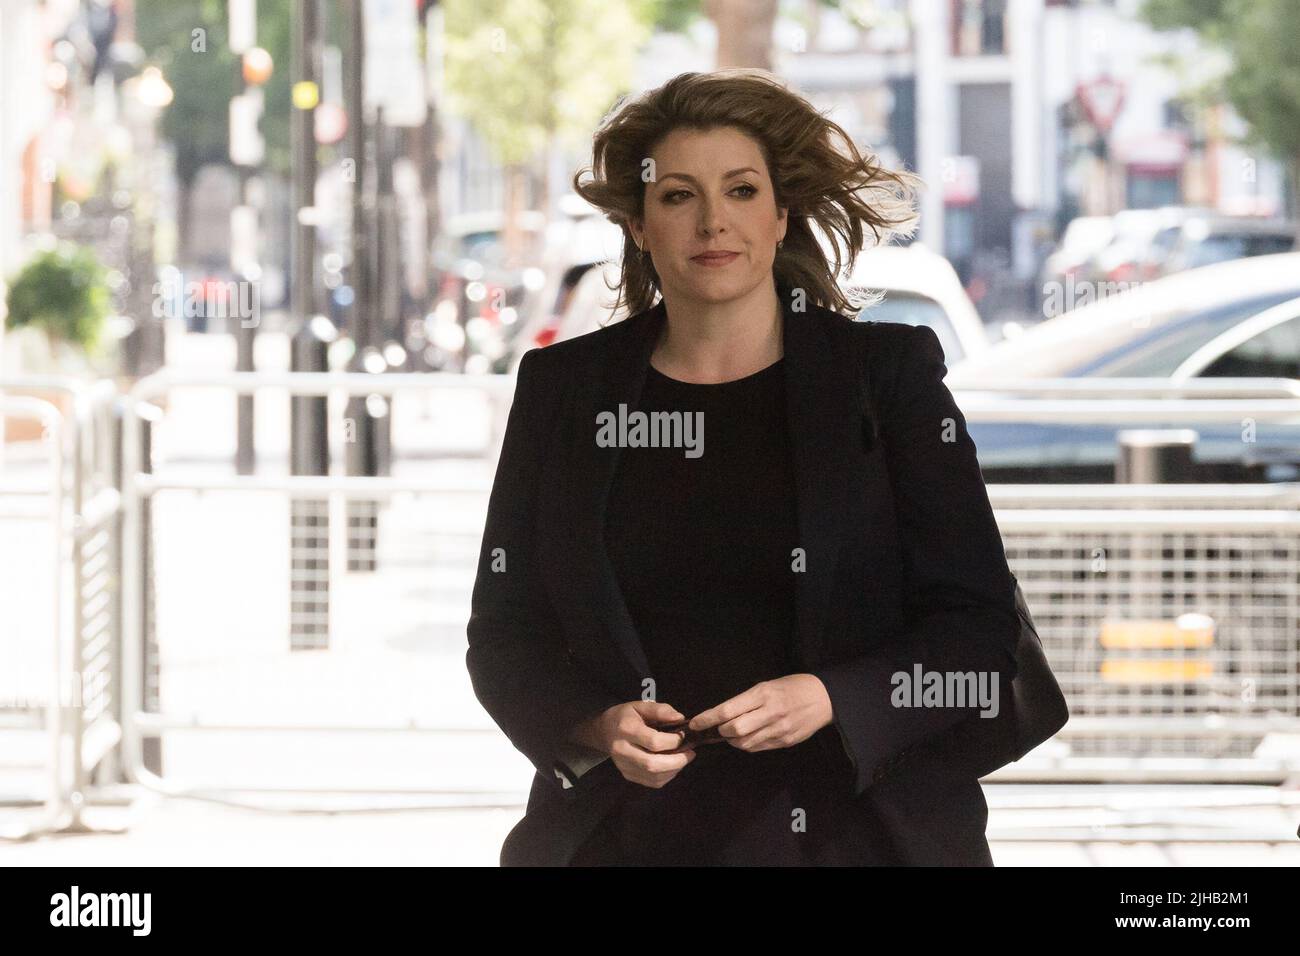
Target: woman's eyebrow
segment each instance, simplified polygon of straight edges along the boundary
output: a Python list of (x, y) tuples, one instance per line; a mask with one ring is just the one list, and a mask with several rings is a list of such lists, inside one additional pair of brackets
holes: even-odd
[[(698, 183), (697, 179), (689, 174), (672, 172), (660, 177), (660, 182), (672, 178), (678, 178), (693, 183)], [(750, 167), (743, 167), (726, 172), (722, 178), (727, 179), (745, 172), (751, 172), (757, 174), (757, 170)]]

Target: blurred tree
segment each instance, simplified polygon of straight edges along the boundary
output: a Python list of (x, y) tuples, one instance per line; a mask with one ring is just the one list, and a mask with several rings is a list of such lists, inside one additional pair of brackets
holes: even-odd
[[(229, 102), (235, 91), (236, 58), (227, 47), (228, 5), (224, 0), (136, 0), (137, 39), (149, 61), (162, 70), (175, 95), (162, 117), (161, 133), (174, 145), (180, 194), (177, 224), (184, 258), (188, 233), (191, 187), (200, 168), (209, 163), (229, 164)], [(261, 130), (266, 143), (265, 168), (287, 176), (289, 165), (290, 49), (290, 4), (276, 0), (258, 2), (257, 43), (271, 54), (275, 69), (264, 88), (264, 112)]]
[(1297, 200), (1300, 195), (1300, 43), (1300, 4), (1293, 0), (1146, 0), (1142, 15), (1156, 29), (1192, 28), (1208, 42), (1224, 49), (1233, 61), (1222, 82), (1222, 95), (1251, 127), (1252, 141), (1280, 157), (1288, 169), (1290, 214), (1297, 217)]
[[(522, 183), (529, 163), (543, 162), (554, 144), (580, 149), (620, 94), (629, 89), (636, 52), (650, 31), (650, 19), (658, 5), (626, 0), (445, 0), (445, 59), (446, 87), (451, 110), (469, 120), (506, 168), (507, 245), (518, 251), (514, 222), (522, 201)], [(539, 207), (546, 210), (550, 200), (544, 187)]]

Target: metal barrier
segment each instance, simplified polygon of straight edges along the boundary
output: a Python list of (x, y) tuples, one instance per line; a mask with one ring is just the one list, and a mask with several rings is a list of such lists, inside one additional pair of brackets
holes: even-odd
[[(120, 496), (115, 486), (115, 389), (109, 380), (88, 385), (63, 377), (22, 377), (0, 380), (0, 418), (25, 418), (40, 422), (49, 458), (44, 482), (7, 481), (25, 470), (7, 461), (0, 501), (27, 503), (0, 513), (13, 547), (5, 548), (7, 587), (19, 578), (16, 570), (34, 557), (19, 546), (18, 527), (29, 522), (49, 522), (43, 545), (48, 549), (49, 618), (44, 626), (24, 595), (11, 594), (5, 602), (6, 641), (0, 653), (14, 656), (4, 669), (11, 687), (0, 703), (3, 733), (13, 746), (4, 748), (14, 762), (0, 764), (0, 772), (43, 771), (45, 813), (37, 823), (3, 834), (8, 838), (27, 839), (48, 832), (91, 832), (81, 819), (90, 769), (111, 764), (120, 736), (116, 710), (120, 629), (118, 618)], [(36, 689), (33, 672), (19, 662), (22, 652), (45, 644), (49, 682), (43, 694)], [(15, 390), (57, 393), (73, 405), (67, 419), (52, 401), (3, 394)], [(32, 735), (45, 735), (45, 762), (28, 757)], [(29, 795), (13, 794), (5, 803), (34, 803)], [(42, 535), (26, 543), (39, 550)], [(31, 706), (44, 695), (44, 708)]]
[[(429, 665), (418, 659), (396, 660), (390, 650), (421, 617), (437, 615), (436, 605), (410, 599), (431, 578), (458, 577), (446, 588), (468, 597), (500, 430), (514, 383), (505, 377), (434, 374), (296, 373), (177, 376), (165, 370), (136, 384), (127, 399), (123, 456), (137, 462), (149, 433), (139, 413), (154, 399), (185, 389), (219, 389), (232, 396), (270, 388), (291, 397), (326, 396), (343, 412), (350, 397), (424, 398), (439, 390), (486, 392), (491, 406), (485, 418), (488, 437), (477, 475), (456, 479), (431, 474), (439, 463), (401, 461), (393, 477), (261, 473), (244, 477), (222, 468), (190, 474), (159, 461), (155, 473), (132, 469), (125, 478), (125, 544), (131, 568), (153, 567), (171, 583), (126, 589), (124, 699), (144, 702), (124, 716), (124, 765), (131, 779), (163, 794), (205, 797), (252, 807), (301, 793), (332, 801), (332, 809), (373, 809), (379, 796), (411, 806), (514, 806), (519, 798), (507, 785), (495, 792), (448, 773), (446, 785), (381, 780), (416, 760), (446, 764), (445, 755), (503, 748), (499, 732), (487, 721), (467, 727), (462, 720), (473, 699), (439, 708), (437, 696), (469, 687), (463, 668), (465, 603), (445, 625), (445, 655), (428, 674), (427, 690), (411, 681)], [(284, 770), (285, 783), (237, 781), (201, 782), (197, 770), (160, 772), (145, 761), (146, 737), (200, 732), (213, 743), (190, 743), (189, 750), (216, 754), (203, 770), (262, 761), (255, 773), (273, 779)], [(301, 776), (318, 777), (321, 766), (284, 769), (316, 741), (335, 748), (336, 771), (354, 764), (364, 783), (302, 785)], [(415, 738), (438, 740), (439, 753), (401, 758), (395, 751)], [(377, 503), (365, 529), (346, 520), (352, 504)], [(167, 693), (145, 693), (139, 675), (156, 670)], [(202, 556), (170, 545), (182, 537), (206, 543)], [(350, 560), (351, 548), (375, 548), (379, 536), (378, 560)], [(304, 512), (317, 515), (311, 534), (292, 521)], [(305, 621), (314, 641), (295, 640), (294, 624)], [(239, 536), (257, 534), (256, 551), (241, 552)], [(222, 750), (219, 740), (233, 734), (250, 742)], [(294, 589), (302, 582), (314, 592), (305, 604)], [(190, 633), (179, 637), (174, 621), (187, 620)], [(170, 567), (187, 561), (183, 582)], [(228, 794), (261, 794), (261, 804)], [(361, 769), (381, 749), (385, 760)], [(211, 652), (216, 647), (231, 649), (225, 658)], [(364, 806), (344, 797), (371, 798)]]
[[(988, 485), (1008, 556), (1026, 594), (1050, 659), (1070, 703), (1072, 718), (1055, 740), (1030, 757), (995, 774), (992, 779), (1281, 781), (1300, 771), (1300, 484)], [(1120, 378), (983, 381), (958, 379), (954, 392), (969, 421), (1014, 423), (1060, 422), (1114, 425), (1159, 420), (1172, 425), (1244, 421), (1300, 426), (1300, 382), (1289, 379), (1200, 379), (1176, 383)]]
[[(87, 767), (112, 766), (113, 744), (127, 778), (165, 794), (197, 796), (231, 792), (430, 798), (428, 806), (517, 805), (514, 789), (380, 783), (364, 762), (381, 756), (372, 734), (389, 740), (434, 739), (474, 763), (481, 748), (507, 748), (493, 726), (460, 723), (473, 698), (458, 697), (441, 710), (400, 696), (416, 676), (428, 680), (426, 697), (457, 693), (446, 673), (463, 687), (463, 605), (442, 622), (446, 655), (432, 667), (415, 655), (394, 663), (389, 650), (430, 641), (439, 626), (432, 602), (417, 634), (411, 595), (468, 594), (491, 477), (489, 468), (458, 478), (403, 466), (391, 477), (233, 473), (233, 468), (149, 467), (154, 401), (185, 390), (217, 389), (223, 400), (267, 388), (293, 396), (327, 396), (340, 411), (349, 397), (413, 395), (424, 401), (436, 390), (487, 391), (493, 403), (482, 466), (493, 464), (513, 383), (506, 377), (423, 374), (247, 373), (195, 376), (163, 371), (138, 382), (122, 403), (121, 494), (86, 479), (81, 438), (97, 429), (107, 391), (83, 394), (59, 446), (72, 471), (53, 487), (70, 500), (50, 532), (69, 540), (58, 568), (77, 568), (58, 605), (77, 636), (77, 651), (60, 666), (94, 693), (49, 721), (53, 740), (78, 740), (76, 765), (54, 769), (50, 815), (77, 818)], [(1070, 700), (1072, 720), (1058, 737), (990, 779), (1277, 781), (1300, 766), (1283, 744), (1300, 732), (1300, 485), (989, 485), (1011, 565), (1024, 587), (1049, 656)], [(998, 383), (997, 392), (956, 393), (968, 420), (1183, 421), (1256, 419), (1300, 425), (1300, 383), (1221, 380), (1164, 387), (1120, 381), (1070, 380), (1064, 383)], [(298, 743), (265, 749), (270, 770), (312, 776), (309, 740), (332, 735), (360, 740), (354, 759), (367, 785), (201, 785), (193, 768), (160, 770), (161, 750), (145, 747), (165, 733), (289, 737)], [(325, 631), (341, 638), (324, 652), (291, 643), (289, 590), (302, 574), (332, 591)], [(384, 542), (379, 563), (348, 562), (347, 505), (357, 501), (382, 503), (370, 525)], [(290, 535), (290, 502), (318, 501), (329, 531), (295, 550)], [(121, 655), (97, 635), (117, 632), (111, 553), (119, 516), (122, 520)], [(194, 766), (252, 766), (243, 745), (194, 757)], [(255, 686), (265, 691), (251, 719), (244, 706), (254, 698), (221, 699)], [(370, 686), (371, 700), (357, 701), (357, 690)], [(383, 750), (381, 764), (401, 763)]]
[(999, 772), (1003, 780), (1027, 775), (1096, 780), (1284, 780), (1300, 766), (1300, 504), (1300, 486), (1206, 485), (1066, 486), (989, 486), (1009, 562), (1021, 582), (1050, 660), (1070, 704), (1072, 718), (1053, 743), (1058, 757), (1046, 765), (1013, 765)]

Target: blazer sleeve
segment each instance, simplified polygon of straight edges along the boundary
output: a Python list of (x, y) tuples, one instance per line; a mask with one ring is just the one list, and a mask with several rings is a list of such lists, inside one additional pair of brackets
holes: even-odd
[(538, 573), (535, 543), (536, 506), (541, 465), (557, 396), (547, 393), (538, 374), (535, 349), (523, 355), (491, 493), (471, 601), (466, 662), (476, 698), (517, 749), (526, 756), (544, 779), (563, 791), (573, 787), (577, 778), (601, 761), (598, 753), (567, 740), (575, 724), (621, 702), (582, 671), (569, 654), (558, 617)]
[[(812, 671), (826, 687), (833, 709), (833, 722), (854, 769), (853, 795), (860, 794), (890, 771), (912, 748), (930, 741), (975, 714), (975, 707), (894, 707), (894, 673), (912, 674), (918, 664), (923, 671), (998, 672), (999, 687), (1007, 687), (1016, 673), (1015, 649), (1019, 631), (1013, 580), (965, 419), (943, 381), (946, 371), (943, 350), (933, 329), (899, 324), (890, 330), (897, 345), (881, 374), (880, 432), (884, 441), (902, 558), (903, 606), (909, 625), (897, 639), (881, 643), (863, 656), (824, 665)], [(883, 347), (885, 326), (869, 330)]]

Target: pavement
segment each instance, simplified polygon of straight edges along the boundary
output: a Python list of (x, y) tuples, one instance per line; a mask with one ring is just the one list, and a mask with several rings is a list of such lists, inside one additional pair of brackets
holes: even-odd
[[(182, 866), (273, 865), (495, 866), (501, 842), (522, 813), (522, 805), (449, 809), (348, 811), (336, 799), (334, 811), (253, 810), (197, 798), (179, 798), (122, 788), (104, 793), (132, 803), (126, 806), (88, 806), (82, 820), (92, 830), (120, 829), (124, 832), (49, 836), (24, 842), (0, 842), (0, 857), (9, 866)], [(1157, 866), (1292, 867), (1300, 865), (1300, 847), (1295, 838), (1300, 808), (1275, 806), (1276, 788), (1250, 788), (984, 784), (990, 807), (989, 836), (995, 866)], [(33, 826), (41, 816), (38, 810), (0, 812), (0, 822)], [(1247, 802), (1246, 807), (1211, 806), (1170, 813), (1172, 807), (1183, 802)], [(1233, 842), (1233, 830), (1278, 840), (1275, 844)], [(1083, 836), (1065, 836), (1067, 826), (1090, 831)], [(522, 784), (528, 767), (520, 767), (512, 779)], [(1127, 833), (1137, 826), (1146, 826), (1146, 834)], [(1031, 839), (1023, 839), (1026, 829), (1040, 831)]]

